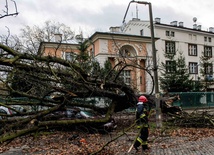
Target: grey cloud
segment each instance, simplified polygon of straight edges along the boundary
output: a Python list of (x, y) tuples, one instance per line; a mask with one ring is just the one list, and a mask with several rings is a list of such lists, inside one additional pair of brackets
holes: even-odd
[[(98, 13), (95, 13), (94, 10), (90, 10), (90, 8), (86, 8), (85, 10), (79, 10), (78, 6), (72, 5), (72, 1), (68, 1), (67, 3), (60, 1), (53, 0), (53, 1), (42, 0), (38, 1), (28, 0), (17, 0), (18, 9), (20, 14), (16, 17), (10, 17), (6, 19), (1, 19), (0, 28), (0, 33), (3, 33), (4, 26), (8, 26), (13, 32), (16, 32), (22, 28), (27, 25), (39, 25), (44, 24), (44, 21), (51, 20), (57, 22), (63, 23), (72, 28), (75, 24), (75, 26), (79, 25), (79, 27), (90, 27), (96, 30), (107, 31), (109, 27), (114, 26), (118, 26), (122, 25), (123, 18), (125, 14), (129, 1), (127, 1), (127, 4), (123, 4), (117, 5), (113, 3), (106, 6), (102, 7), (102, 11)], [(172, 21), (175, 20), (184, 22), (184, 26), (191, 27), (193, 23), (192, 19), (193, 17), (189, 15), (182, 12), (182, 8), (179, 13), (169, 7), (162, 7), (153, 5), (153, 17), (160, 17), (162, 22), (163, 23), (168, 24)], [(139, 18), (143, 20), (148, 19), (148, 8), (142, 5), (138, 5), (139, 14)], [(136, 16), (136, 5), (132, 4), (127, 15), (126, 22), (132, 18)], [(99, 2), (102, 3), (102, 1)]]

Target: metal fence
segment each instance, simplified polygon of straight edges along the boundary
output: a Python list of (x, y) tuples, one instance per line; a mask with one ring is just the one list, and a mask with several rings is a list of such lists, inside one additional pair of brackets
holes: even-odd
[[(180, 100), (173, 102), (173, 106), (179, 106), (183, 108), (184, 109), (192, 109), (209, 108), (214, 108), (214, 92), (178, 92), (174, 93), (170, 93), (170, 95), (173, 95), (178, 94), (180, 96)], [(6, 100), (0, 97), (0, 101), (1, 103), (12, 102), (15, 104), (21, 102), (19, 101), (26, 102), (31, 102), (33, 101), (27, 98), (19, 97), (21, 98), (16, 98), (8, 99)], [(34, 101), (35, 103), (35, 100)]]
[(176, 106), (180, 106), (184, 109), (192, 109), (209, 108), (214, 108), (214, 92), (177, 92), (175, 93), (169, 93), (172, 95), (178, 94), (180, 96), (180, 100), (174, 102), (173, 105)]

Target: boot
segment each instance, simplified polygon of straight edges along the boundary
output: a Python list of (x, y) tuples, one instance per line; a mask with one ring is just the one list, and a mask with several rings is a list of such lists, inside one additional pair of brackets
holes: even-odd
[(136, 141), (134, 145), (134, 149), (135, 147), (137, 153), (138, 150), (139, 145), (140, 147), (140, 142), (138, 141)]
[(142, 145), (142, 149), (143, 151), (148, 150), (149, 150), (149, 149), (148, 145)]

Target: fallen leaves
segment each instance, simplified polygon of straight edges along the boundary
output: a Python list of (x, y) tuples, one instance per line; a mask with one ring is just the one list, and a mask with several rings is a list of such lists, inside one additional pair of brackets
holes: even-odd
[[(53, 132), (53, 133), (46, 135), (38, 135), (38, 137), (30, 136), (32, 135), (20, 137), (14, 140), (10, 143), (6, 145), (5, 143), (1, 145), (0, 153), (5, 152), (5, 151), (10, 149), (11, 148), (21, 148), (25, 154), (26, 153), (43, 154), (49, 155), (54, 154), (60, 154), (67, 155), (76, 154), (87, 155), (98, 150), (104, 143), (106, 138), (102, 139), (104, 138), (99, 134), (96, 134), (78, 133), (79, 135), (77, 138), (70, 140), (69, 139), (72, 135), (77, 134), (76, 132)], [(102, 151), (102, 153), (108, 152), (108, 154), (112, 152), (113, 155), (113, 151), (109, 150), (108, 151), (108, 146), (107, 149)], [(26, 147), (21, 147), (24, 146)]]
[[(80, 155), (87, 155), (91, 153), (95, 152), (100, 149), (103, 145), (111, 139), (115, 133), (111, 133), (112, 135), (91, 134), (87, 133), (78, 132), (62, 132), (58, 131), (56, 132), (51, 132), (47, 134), (43, 133), (36, 136), (31, 135), (27, 136), (20, 137), (12, 141), (7, 145), (4, 143), (0, 145), (0, 153), (4, 152), (12, 148), (21, 148), (25, 154), (29, 153), (37, 155), (45, 155), (43, 154), (50, 155), (56, 154), (69, 155), (73, 154)], [(176, 145), (184, 143), (187, 141), (194, 141), (202, 138), (214, 136), (214, 129), (204, 128), (178, 128), (176, 129), (171, 129), (167, 133), (168, 136), (163, 137), (162, 139), (158, 139), (156, 131), (152, 131), (149, 136), (150, 142), (150, 147), (157, 147), (165, 149), (176, 146)], [(132, 140), (135, 134), (131, 133), (121, 138), (115, 141), (114, 141), (104, 148), (100, 155), (112, 155), (127, 151), (130, 146), (131, 142), (130, 141), (130, 137)], [(152, 138), (156, 138), (158, 140), (151, 141)], [(161, 137), (161, 134), (158, 135)]]
[(214, 136), (214, 129), (210, 128), (180, 128), (178, 129), (174, 129), (171, 133), (170, 135), (174, 137), (188, 137), (193, 140), (198, 140), (196, 139), (202, 138)]

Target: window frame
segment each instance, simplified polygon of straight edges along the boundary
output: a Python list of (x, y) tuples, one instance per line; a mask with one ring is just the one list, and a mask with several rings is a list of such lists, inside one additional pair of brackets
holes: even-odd
[(165, 53), (168, 54), (176, 54), (176, 46), (175, 41), (165, 41)]
[[(188, 44), (188, 55), (191, 56), (197, 56), (198, 54), (198, 49), (197, 44)], [(191, 46), (191, 50), (190, 48)], [(193, 48), (194, 46), (194, 50)]]
[(189, 74), (198, 74), (198, 63), (196, 62), (189, 62)]
[(144, 29), (141, 29), (140, 31), (140, 35), (143, 36), (144, 36)]
[(169, 36), (174, 37), (175, 36), (175, 32), (173, 31), (166, 30), (165, 33), (165, 35), (169, 37)]
[(211, 59), (212, 55), (212, 46), (204, 46), (204, 57), (210, 57)]
[(123, 80), (126, 85), (130, 86), (131, 84), (131, 70), (123, 70), (120, 75), (120, 76)]
[(213, 64), (211, 63), (205, 63), (204, 66), (204, 71), (205, 75), (212, 75), (213, 73)]
[(165, 33), (166, 36), (170, 36), (170, 31), (167, 30)]
[(64, 55), (64, 59), (67, 61), (74, 61), (75, 57), (75, 54), (72, 52), (65, 52)]
[(172, 73), (176, 72), (176, 61), (168, 60), (167, 60), (166, 59), (165, 64), (166, 73)]

